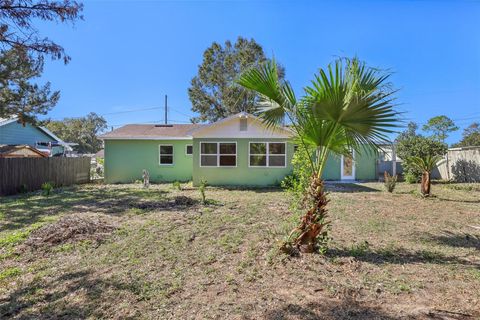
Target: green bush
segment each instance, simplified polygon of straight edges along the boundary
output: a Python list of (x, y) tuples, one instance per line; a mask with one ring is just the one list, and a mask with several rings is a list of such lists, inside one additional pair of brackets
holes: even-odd
[(418, 183), (420, 178), (416, 174), (409, 172), (407, 172), (404, 176), (404, 180), (408, 183), (413, 184)]
[(54, 184), (51, 182), (46, 182), (41, 185), (42, 193), (43, 195), (48, 197), (52, 192), (54, 188)]
[(402, 163), (405, 180), (410, 183), (415, 183), (419, 181), (422, 173), (410, 160), (415, 157), (424, 158), (428, 156), (443, 156), (446, 152), (448, 148), (446, 144), (437, 140), (412, 133), (413, 134), (402, 134), (397, 140), (397, 154), (403, 161)]
[(178, 190), (181, 191), (182, 189), (181, 183), (178, 181), (174, 181), (173, 184), (173, 188)]
[(309, 185), (311, 177), (311, 167), (309, 161), (308, 152), (313, 152), (313, 150), (307, 150), (302, 146), (298, 146), (298, 147), (293, 156), (292, 161), (293, 170), (292, 174), (285, 177), (281, 183), (281, 187), (289, 193), (293, 197), (292, 208), (293, 210), (297, 210), (302, 208), (303, 200), (306, 190)]

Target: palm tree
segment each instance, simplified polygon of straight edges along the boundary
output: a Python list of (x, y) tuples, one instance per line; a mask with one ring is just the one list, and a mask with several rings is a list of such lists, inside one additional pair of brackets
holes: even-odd
[(428, 155), (424, 157), (411, 157), (410, 160), (412, 165), (418, 169), (422, 171), (421, 184), (421, 192), (422, 196), (426, 197), (430, 196), (431, 183), (430, 176), (431, 172), (435, 167), (438, 161), (442, 159), (442, 157), (437, 155)]
[(299, 143), (308, 150), (314, 148), (315, 152), (308, 156), (312, 174), (310, 186), (306, 189), (307, 210), (300, 224), (292, 233), (293, 239), (290, 244), (302, 252), (312, 252), (324, 244), (328, 237), (327, 200), (322, 179), (322, 175), (328, 157), (331, 153), (339, 155), (351, 155), (353, 149), (359, 154), (365, 150), (362, 146), (377, 147), (377, 143), (387, 141), (387, 136), (397, 126), (398, 114), (394, 109), (393, 98), (394, 92), (387, 81), (390, 74), (368, 67), (356, 58), (352, 59), (339, 59), (325, 69), (321, 69), (309, 86), (305, 88), (305, 95), (298, 100), (289, 82), (279, 80), (277, 66), (274, 60), (248, 70), (240, 76), (237, 83), (258, 93), (262, 99), (259, 108), (259, 115), (268, 126), (274, 127), (282, 124), (286, 117), (289, 121)]

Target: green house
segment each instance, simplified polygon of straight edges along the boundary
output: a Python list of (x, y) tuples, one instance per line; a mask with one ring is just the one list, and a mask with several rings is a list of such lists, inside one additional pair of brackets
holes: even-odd
[[(292, 172), (291, 162), (295, 147), (292, 138), (292, 133), (288, 128), (280, 127), (274, 129), (266, 127), (261, 120), (250, 114), (240, 113), (211, 124), (169, 124), (165, 125), (147, 124), (131, 124), (112, 131), (101, 136), (105, 145), (105, 183), (128, 183), (142, 178), (142, 172), (145, 168), (150, 173), (150, 181), (155, 182), (187, 181), (192, 180), (194, 185), (198, 185), (201, 179), (207, 180), (209, 185), (265, 186), (279, 184), (285, 176)], [(372, 180), (377, 178), (376, 167), (377, 151), (368, 151), (352, 157), (330, 156), (324, 175), (325, 180)]]

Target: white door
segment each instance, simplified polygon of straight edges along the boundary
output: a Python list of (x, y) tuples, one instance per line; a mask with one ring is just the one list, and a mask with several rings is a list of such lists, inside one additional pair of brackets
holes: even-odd
[(354, 156), (355, 156), (354, 152), (352, 152), (352, 156), (341, 156), (341, 180), (355, 180), (355, 167)]

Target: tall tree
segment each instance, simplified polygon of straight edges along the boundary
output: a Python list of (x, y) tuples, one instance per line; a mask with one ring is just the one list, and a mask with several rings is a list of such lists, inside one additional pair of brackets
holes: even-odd
[[(255, 106), (259, 100), (259, 94), (255, 92), (247, 90), (234, 82), (240, 74), (248, 69), (259, 65), (267, 60), (262, 47), (253, 39), (247, 39), (239, 37), (233, 45), (229, 40), (225, 42), (224, 46), (216, 42), (204, 51), (202, 64), (198, 67), (198, 73), (191, 81), (191, 85), (188, 90), (188, 94), (192, 105), (192, 111), (199, 113), (200, 115), (191, 119), (192, 122), (213, 122), (231, 115), (242, 111), (251, 112), (255, 111)], [(284, 73), (284, 69), (280, 66), (278, 69), (280, 79), (283, 79)]]
[(76, 143), (79, 145), (74, 148), (81, 153), (95, 153), (102, 148), (102, 141), (97, 138), (98, 134), (107, 129), (107, 123), (105, 119), (95, 113), (91, 112), (87, 116), (78, 118), (66, 118), (60, 121), (46, 120), (43, 125), (64, 141)]
[(66, 64), (70, 59), (62, 47), (48, 38), (41, 35), (33, 23), (39, 20), (59, 23), (74, 22), (79, 19), (83, 19), (82, 13), (83, 9), (83, 4), (69, 0), (61, 0), (57, 1), (53, 0), (2, 0), (0, 3), (0, 46), (2, 51), (8, 50), (12, 48), (21, 48), (26, 51), (41, 56), (47, 55), (55, 59), (63, 59)]
[(289, 250), (294, 249), (309, 253), (317, 249), (325, 249), (328, 236), (329, 222), (326, 208), (328, 201), (324, 188), (322, 177), (329, 154), (351, 155), (352, 150), (358, 153), (365, 152), (363, 146), (378, 148), (377, 141), (388, 141), (387, 135), (397, 126), (398, 114), (394, 109), (393, 96), (394, 92), (388, 82), (389, 75), (372, 68), (355, 58), (338, 60), (325, 69), (321, 69), (309, 87), (305, 88), (305, 96), (298, 101), (290, 84), (279, 79), (275, 62), (269, 62), (245, 72), (239, 79), (239, 84), (261, 95), (262, 117), (264, 122), (271, 126), (280, 125), (286, 116), (291, 122), (291, 127), (301, 145), (307, 149), (312, 147), (316, 153), (305, 152), (308, 158), (311, 180), (305, 192), (306, 211), (298, 227), (292, 231), (291, 240), (284, 248)]
[(471, 124), (471, 125), (464, 129), (462, 140), (458, 143), (453, 146), (458, 147), (479, 146), (480, 146), (480, 123), (476, 122), (475, 122)]
[(59, 91), (52, 92), (50, 86), (49, 82), (43, 85), (38, 84), (36, 79), (41, 76), (43, 69), (43, 57), (33, 58), (26, 49), (20, 47), (0, 53), (0, 118), (16, 115), (22, 123), (29, 122), (34, 122), (38, 114), (45, 114), (56, 105), (60, 97)]
[(436, 116), (429, 119), (427, 123), (421, 128), (427, 132), (432, 132), (432, 137), (444, 143), (449, 133), (456, 131), (459, 129), (451, 119), (444, 115), (439, 115), (441, 116)]

